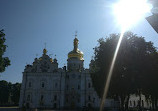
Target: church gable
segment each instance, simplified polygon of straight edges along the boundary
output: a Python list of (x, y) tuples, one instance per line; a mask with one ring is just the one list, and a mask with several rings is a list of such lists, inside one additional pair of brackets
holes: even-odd
[(44, 72), (57, 72), (58, 68), (58, 64), (56, 59), (54, 59), (54, 60), (47, 55), (45, 50), (47, 49), (45, 49), (44, 48), (42, 57), (38, 58), (35, 58), (33, 64), (31, 65), (27, 65), (24, 70), (24, 72), (36, 73), (39, 72), (37, 73)]

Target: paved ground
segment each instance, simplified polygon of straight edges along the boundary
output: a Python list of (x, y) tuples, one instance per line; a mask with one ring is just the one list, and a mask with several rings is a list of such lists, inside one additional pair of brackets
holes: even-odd
[[(21, 110), (17, 107), (0, 107), (0, 111), (23, 111)], [(32, 110), (25, 110), (28, 111), (77, 111), (75, 110), (39, 110), (36, 109)]]
[(0, 107), (0, 111), (21, 111), (17, 108), (19, 107)]
[[(23, 111), (21, 110), (17, 107), (0, 107), (0, 111)], [(78, 110), (41, 110), (37, 109), (39, 110), (35, 109), (33, 110), (24, 110), (27, 111), (80, 111)], [(108, 110), (111, 111), (118, 111), (116, 110)]]

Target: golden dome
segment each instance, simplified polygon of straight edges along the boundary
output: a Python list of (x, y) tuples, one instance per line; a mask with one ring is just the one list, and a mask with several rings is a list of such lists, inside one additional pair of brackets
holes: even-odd
[(53, 63), (53, 59), (52, 58), (50, 59), (51, 63)]
[(83, 58), (83, 52), (81, 52), (78, 48), (78, 40), (75, 36), (74, 43), (74, 47), (73, 51), (69, 52), (68, 55), (68, 59), (73, 58), (77, 58), (81, 60), (85, 60)]
[(47, 51), (44, 47), (43, 52), (43, 54), (46, 55)]

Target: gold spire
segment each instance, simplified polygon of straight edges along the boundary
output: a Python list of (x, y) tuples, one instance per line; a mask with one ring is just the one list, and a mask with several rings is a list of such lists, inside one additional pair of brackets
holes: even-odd
[(47, 51), (46, 48), (46, 43), (44, 43), (45, 47), (43, 50), (43, 54), (46, 55)]
[(74, 43), (74, 51), (77, 52), (78, 48), (78, 40), (75, 36)]
[(73, 51), (69, 52), (68, 55), (68, 59), (71, 58), (77, 58), (81, 60), (85, 60), (83, 58), (83, 52), (81, 52), (78, 48), (79, 40), (77, 38), (77, 32), (76, 32), (74, 41), (73, 44), (74, 42), (74, 47)]

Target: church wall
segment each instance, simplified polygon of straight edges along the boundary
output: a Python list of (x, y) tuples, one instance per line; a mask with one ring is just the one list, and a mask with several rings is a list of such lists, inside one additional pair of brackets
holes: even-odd
[[(30, 95), (30, 107), (41, 107), (40, 100), (40, 99), (43, 94), (43, 99), (42, 103), (44, 107), (45, 106), (52, 107), (55, 102), (58, 106), (61, 104), (63, 106), (64, 103), (62, 101), (64, 97), (65, 96), (60, 96), (60, 92), (63, 93), (64, 93), (64, 82), (61, 82), (61, 77), (61, 73), (43, 73), (27, 73), (27, 76), (24, 74), (25, 75), (23, 80), (22, 89), (23, 90), (26, 83), (26, 86), (25, 97), (25, 101), (27, 101), (27, 96)], [(57, 97), (58, 100), (54, 100), (54, 96), (58, 96)], [(22, 100), (23, 99), (21, 95), (21, 101), (20, 103), (23, 103)], [(27, 82), (25, 82), (26, 78), (27, 78)], [(20, 107), (22, 107), (22, 104), (20, 104)], [(63, 73), (62, 73), (63, 76), (65, 74)], [(42, 84), (44, 84), (43, 88), (42, 85)], [(62, 80), (64, 81), (63, 77)], [(22, 95), (24, 96), (25, 95), (21, 94)], [(59, 101), (60, 99), (61, 101), (61, 102)], [(21, 93), (23, 92), (22, 90)], [(60, 84), (61, 83), (63, 84)]]

